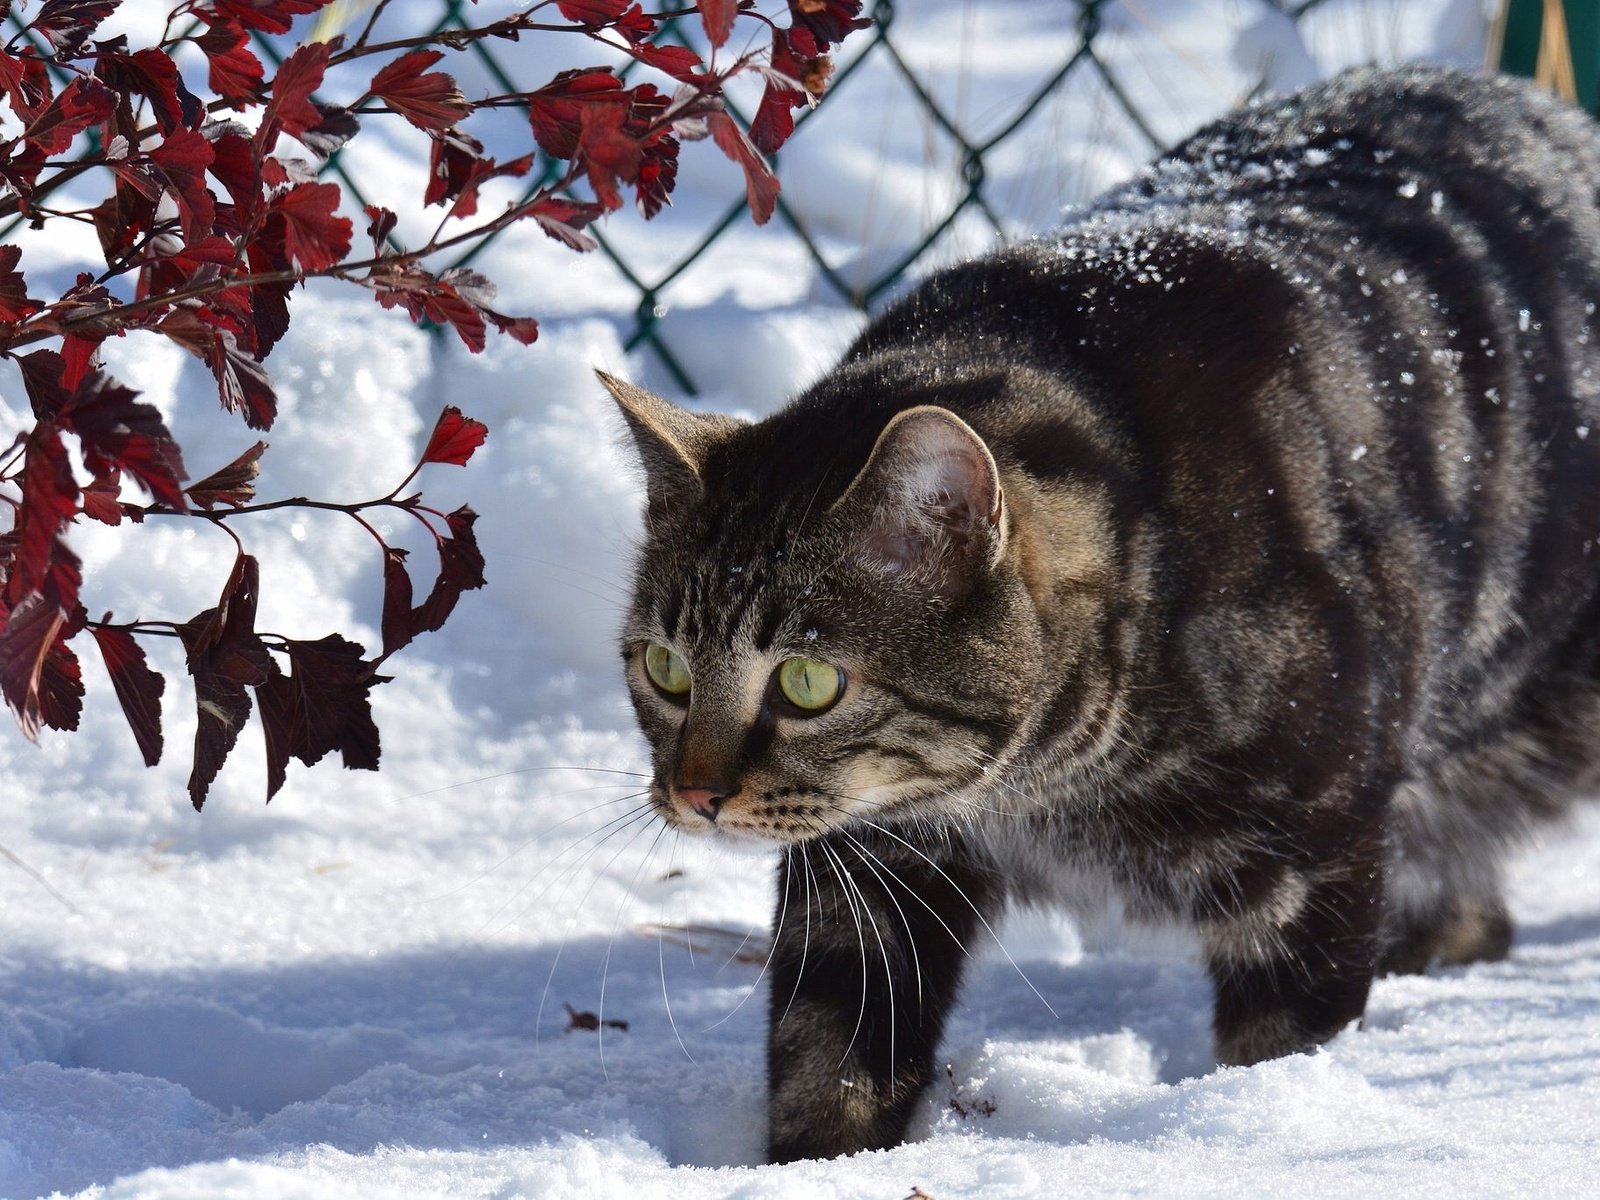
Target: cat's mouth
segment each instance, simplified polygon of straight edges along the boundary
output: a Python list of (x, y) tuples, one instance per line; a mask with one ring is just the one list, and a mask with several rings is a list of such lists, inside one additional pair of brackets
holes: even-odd
[(807, 843), (849, 826), (896, 820), (900, 814), (929, 802), (929, 788), (880, 784), (850, 796), (795, 788), (767, 790), (744, 789), (727, 795), (706, 795), (703, 789), (656, 788), (655, 807), (669, 826), (692, 836), (707, 837), (728, 845), (767, 847)]

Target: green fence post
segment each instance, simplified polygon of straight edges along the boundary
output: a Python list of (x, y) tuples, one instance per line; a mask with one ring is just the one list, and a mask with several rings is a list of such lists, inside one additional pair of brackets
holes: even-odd
[[(1593, 0), (1562, 0), (1552, 8), (1564, 19), (1566, 41), (1577, 101), (1591, 112), (1600, 115), (1600, 4)], [(1539, 75), (1541, 43), (1546, 34), (1547, 0), (1507, 0), (1503, 17), (1503, 35), (1500, 47), (1499, 66), (1502, 71), (1531, 78)]]

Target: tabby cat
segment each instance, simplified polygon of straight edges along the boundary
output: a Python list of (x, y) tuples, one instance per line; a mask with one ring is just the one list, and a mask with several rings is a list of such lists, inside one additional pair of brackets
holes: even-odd
[(1064, 905), (1115, 895), (1131, 917), (1195, 927), (1214, 988), (1215, 1059), (1240, 1065), (1317, 1046), (1361, 1017), (1374, 973), (1504, 957), (1512, 939), (1498, 866), (1508, 845), (1595, 783), (1600, 757), (1600, 428), (1600, 130), (1586, 115), (1508, 80), (1418, 68), (1358, 71), (1213, 123), (1049, 237), (936, 273), (868, 327), (838, 368), (784, 409), (755, 424), (688, 411), (608, 377), (646, 469), (648, 510), (623, 648), (632, 700), (654, 755), (653, 804), (678, 831), (778, 848), (769, 1043), (769, 1156), (778, 1162), (893, 1145), (904, 1137), (972, 945), (1009, 901)]

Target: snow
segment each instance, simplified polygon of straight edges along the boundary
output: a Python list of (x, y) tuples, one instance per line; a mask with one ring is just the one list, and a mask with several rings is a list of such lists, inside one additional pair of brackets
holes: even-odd
[[(475, 504), (492, 584), (401, 655), (375, 702), (385, 750), (381, 774), (298, 767), (272, 807), (263, 806), (260, 735), (250, 730), (198, 816), (183, 796), (194, 721), (173, 648), (151, 647), (168, 676), (167, 763), (146, 771), (95, 661), (83, 733), (0, 739), (7, 798), (0, 817), (0, 1195), (82, 1194), (103, 1197), (859, 1197), (1111, 1194), (1572, 1194), (1600, 1192), (1600, 811), (1546, 832), (1511, 874), (1519, 937), (1510, 961), (1378, 983), (1365, 1021), (1316, 1055), (1221, 1070), (1209, 1058), (1207, 986), (1185, 940), (1016, 915), (980, 956), (942, 1050), (948, 1072), (923, 1101), (907, 1146), (840, 1161), (761, 1167), (765, 989), (759, 963), (768, 914), (767, 861), (678, 845), (638, 807), (646, 754), (631, 727), (611, 643), (638, 521), (638, 482), (593, 367), (673, 390), (656, 360), (620, 341), (636, 297), (601, 257), (579, 260), (532, 234), (479, 264), (502, 284), (502, 308), (545, 318), (534, 348), (497, 340), (480, 357), (432, 340), (349, 290), (308, 289), (272, 362), (283, 405), (260, 483), (262, 497), (379, 495), (406, 473), (439, 405), (455, 402), (492, 428), (470, 468), (429, 467), (420, 484), (433, 502)], [(1481, 46), (1480, 0), (1326, 0), (1298, 32), (1253, 0), (1126, 0), (1106, 7), (1105, 52), (1171, 137), (1228, 106), (1264, 74), (1289, 84), (1375, 54), (1471, 61)], [(714, 407), (760, 414), (825, 369), (859, 325), (778, 226), (737, 233), (662, 294), (665, 333)], [(868, 279), (912, 246), (955, 188), (952, 144), (914, 114), (904, 85), (878, 60), (783, 156), (788, 195), (821, 229), (825, 254), (849, 279)], [(992, 134), (1054, 68), (1073, 33), (1073, 9), (1021, 0), (926, 0), (898, 7), (896, 44), (953, 113)], [(369, 538), (336, 516), (298, 513), (239, 522), (263, 566), (262, 625), (287, 634), (376, 637), (379, 565)], [(995, 153), (990, 174), (1007, 228), (1031, 230), (1139, 165), (1149, 148), (1086, 78), (1034, 114), (1024, 142)], [(230, 560), (225, 536), (156, 522), (80, 533), (96, 611), (184, 617), (214, 602)], [(197, 476), (231, 459), (256, 438), (217, 408), (207, 373), (159, 339), (134, 336), (109, 347), (112, 368), (170, 416)], [(620, 216), (604, 232), (628, 252), (670, 263), (723, 210), (730, 180), (711, 152), (688, 154), (677, 209), (654, 229)], [(404, 130), (353, 142), (381, 170), (418, 175), (417, 139)], [(981, 250), (993, 232), (975, 220), (940, 244), (945, 257)], [(599, 1030), (570, 1029), (566, 1005), (600, 1019)], [(69, 271), (78, 242), (39, 249)]]

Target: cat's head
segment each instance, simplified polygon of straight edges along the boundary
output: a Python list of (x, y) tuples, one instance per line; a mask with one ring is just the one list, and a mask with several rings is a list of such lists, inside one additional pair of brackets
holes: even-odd
[(1043, 689), (1045, 665), (1037, 611), (1016, 562), (1012, 512), (1000, 470), (982, 438), (951, 410), (930, 403), (898, 408), (866, 396), (839, 420), (804, 401), (755, 424), (690, 412), (623, 382), (601, 375), (622, 410), (645, 469), (648, 510), (622, 646), (630, 695), (654, 756), (653, 802), (663, 819), (676, 828), (742, 842), (798, 843), (850, 822), (952, 816), (1003, 762)]

